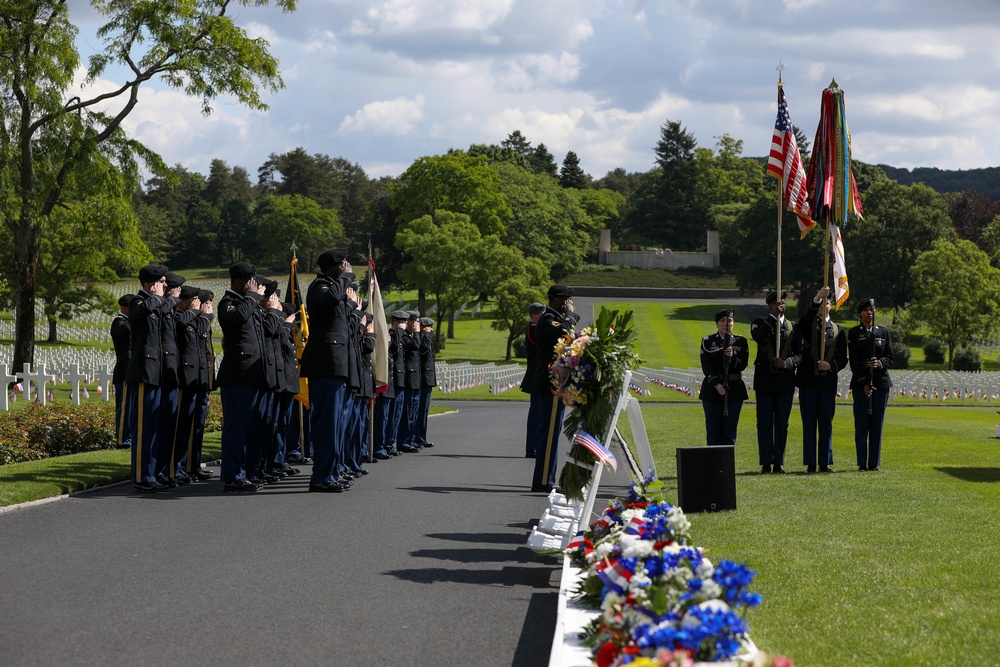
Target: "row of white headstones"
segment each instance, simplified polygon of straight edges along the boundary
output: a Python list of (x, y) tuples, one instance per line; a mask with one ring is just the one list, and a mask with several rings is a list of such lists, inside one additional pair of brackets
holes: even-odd
[(31, 401), (33, 392), (40, 404), (45, 405), (48, 401), (47, 385), (54, 384), (58, 381), (70, 383), (71, 402), (75, 405), (80, 405), (83, 395), (87, 391), (85, 385), (81, 390), (81, 385), (97, 383), (98, 391), (103, 401), (109, 401), (113, 394), (112, 373), (106, 366), (102, 368), (80, 368), (79, 364), (74, 364), (58, 376), (47, 371), (43, 364), (37, 371), (31, 371), (31, 364), (25, 363), (21, 372), (11, 373), (7, 366), (0, 366), (0, 376), (5, 390), (0, 393), (0, 413), (9, 410), (10, 397), (5, 388), (12, 383), (20, 383), (25, 399)]

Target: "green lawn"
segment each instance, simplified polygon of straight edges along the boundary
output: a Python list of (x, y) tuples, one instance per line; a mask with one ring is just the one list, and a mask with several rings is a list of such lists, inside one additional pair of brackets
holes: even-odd
[[(1000, 545), (996, 538), (996, 523), (1000, 513), (1000, 442), (992, 437), (998, 418), (991, 409), (890, 408), (887, 414), (882, 473), (856, 473), (851, 410), (846, 405), (838, 409), (834, 427), (835, 475), (806, 475), (802, 473), (801, 428), (797, 409), (792, 413), (785, 475), (758, 475), (754, 407), (748, 404), (742, 412), (737, 447), (737, 511), (691, 515), (693, 541), (710, 549), (710, 558), (743, 561), (758, 572), (754, 588), (764, 596), (764, 605), (750, 613), (752, 639), (766, 652), (787, 654), (799, 666), (877, 665), (881, 666), (993, 664), (1000, 641), (1000, 616), (990, 611), (1000, 593)], [(644, 406), (643, 415), (660, 476), (676, 488), (676, 447), (704, 445), (703, 413), (700, 406)], [(626, 441), (632, 441), (626, 418), (621, 425)]]

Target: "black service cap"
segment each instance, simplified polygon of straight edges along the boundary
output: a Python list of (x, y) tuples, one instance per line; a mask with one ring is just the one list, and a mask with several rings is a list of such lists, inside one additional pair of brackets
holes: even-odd
[(733, 309), (722, 309), (716, 313), (715, 317), (715, 321), (717, 322), (723, 319), (733, 317)]
[(573, 288), (565, 285), (557, 284), (553, 284), (548, 290), (547, 294), (549, 298), (564, 298), (571, 297), (575, 294)]
[(330, 267), (339, 265), (346, 257), (346, 250), (339, 248), (332, 248), (334, 249), (329, 249), (320, 254), (317, 260), (317, 265), (321, 270), (325, 270)]
[(167, 274), (168, 268), (162, 265), (149, 264), (141, 268), (138, 275), (139, 281), (143, 284), (156, 282)]
[(245, 262), (238, 262), (230, 267), (229, 272), (231, 279), (243, 279), (253, 277), (256, 273), (256, 268), (253, 264)]

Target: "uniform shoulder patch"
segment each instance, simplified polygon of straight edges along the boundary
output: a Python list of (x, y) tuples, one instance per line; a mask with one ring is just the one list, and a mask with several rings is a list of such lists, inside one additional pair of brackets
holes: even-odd
[(560, 327), (561, 325), (562, 324), (558, 321), (553, 319), (553, 320), (550, 321), (550, 324), (555, 327)]
[(235, 306), (230, 304), (227, 308), (227, 312), (229, 312), (235, 310)]

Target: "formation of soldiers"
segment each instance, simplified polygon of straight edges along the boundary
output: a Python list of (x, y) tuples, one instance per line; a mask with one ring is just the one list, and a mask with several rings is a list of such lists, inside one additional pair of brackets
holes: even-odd
[[(249, 492), (301, 472), (291, 464), (313, 464), (309, 491), (342, 492), (368, 471), (361, 465), (433, 446), (426, 438), (427, 416), (434, 385), (433, 321), (409, 310), (392, 313), (393, 327), (380, 342), (365, 300), (358, 298), (358, 285), (342, 250), (328, 250), (317, 260), (321, 271), (309, 289), (304, 310), (281, 300), (277, 282), (258, 274), (254, 265), (241, 261), (230, 268), (230, 287), (213, 309), (213, 293), (183, 284), (187, 281), (161, 265), (148, 265), (139, 270), (140, 291), (119, 300), (121, 311), (110, 326), (118, 361), (115, 371), (117, 432), (120, 446), (132, 448), (132, 486), (141, 493), (158, 492), (214, 476), (202, 465), (201, 454), (210, 391), (220, 388), (223, 413), (221, 477), (224, 491)], [(222, 335), (222, 359), (216, 376), (211, 324), (217, 316)], [(387, 376), (377, 380), (371, 357), (380, 344)], [(311, 333), (297, 357), (296, 331), (302, 329), (305, 316)]]
[[(850, 367), (857, 470), (879, 472), (883, 421), (891, 383), (888, 371), (894, 359), (890, 330), (875, 324), (875, 299), (863, 299), (858, 308), (859, 323), (848, 331), (830, 318), (829, 288), (823, 287), (796, 324), (785, 319), (786, 292), (771, 291), (765, 299), (770, 314), (755, 319), (751, 325), (751, 336), (758, 346), (754, 364), (754, 388), (757, 400), (757, 437), (760, 473), (785, 473), (785, 453), (794, 393), (798, 388), (803, 434), (803, 463), (807, 473), (830, 473), (833, 465), (832, 428), (836, 405), (839, 372)], [(702, 339), (701, 358), (705, 378), (700, 395), (705, 410), (708, 445), (734, 445), (741, 406), (748, 394), (740, 373), (749, 363), (748, 340), (732, 334), (733, 312), (727, 309), (716, 314), (718, 333)]]

